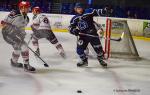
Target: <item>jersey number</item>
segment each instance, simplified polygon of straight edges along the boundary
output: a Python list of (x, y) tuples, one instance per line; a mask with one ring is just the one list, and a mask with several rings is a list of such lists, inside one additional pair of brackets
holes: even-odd
[(47, 24), (48, 22), (49, 24), (49, 20), (46, 18), (44, 18), (43, 22)]

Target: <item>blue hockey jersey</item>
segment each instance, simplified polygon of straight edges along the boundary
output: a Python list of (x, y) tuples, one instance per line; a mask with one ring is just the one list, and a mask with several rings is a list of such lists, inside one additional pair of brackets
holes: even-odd
[(94, 23), (93, 17), (96, 16), (100, 16), (106, 14), (104, 13), (106, 12), (101, 9), (97, 10), (93, 10), (93, 12), (91, 13), (80, 14), (76, 15), (71, 19), (69, 29), (71, 34), (76, 34), (74, 33), (77, 28), (80, 32), (90, 34), (97, 34), (96, 31), (96, 29)]

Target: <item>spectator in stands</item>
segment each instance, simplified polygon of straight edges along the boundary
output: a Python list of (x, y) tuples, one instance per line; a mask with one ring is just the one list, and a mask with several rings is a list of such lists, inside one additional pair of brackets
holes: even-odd
[(104, 8), (104, 10), (108, 11), (107, 12), (106, 16), (109, 17), (114, 17), (114, 11), (112, 6), (110, 5), (106, 5)]
[(137, 14), (135, 12), (128, 10), (127, 13), (127, 18), (136, 19), (137, 19)]
[(115, 16), (113, 17), (125, 18), (126, 17), (126, 13), (123, 7), (119, 6), (118, 6), (114, 8), (114, 12)]

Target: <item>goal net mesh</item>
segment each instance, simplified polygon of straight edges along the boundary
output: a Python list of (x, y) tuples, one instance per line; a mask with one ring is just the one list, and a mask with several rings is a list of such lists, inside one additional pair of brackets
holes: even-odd
[[(106, 52), (108, 59), (109, 57), (122, 58), (133, 58), (131, 59), (135, 58), (135, 59), (139, 58), (139, 55), (136, 47), (132, 36), (126, 20), (119, 20), (107, 19), (106, 24), (106, 31), (105, 36), (107, 39), (105, 41), (105, 54)], [(120, 41), (116, 41), (110, 40), (108, 39), (119, 39), (122, 35), (122, 39)]]

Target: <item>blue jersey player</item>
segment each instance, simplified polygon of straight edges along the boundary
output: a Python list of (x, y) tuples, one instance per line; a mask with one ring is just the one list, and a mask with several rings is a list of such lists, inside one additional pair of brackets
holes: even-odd
[(75, 8), (76, 15), (71, 19), (69, 29), (70, 33), (76, 36), (78, 36), (77, 45), (77, 49), (76, 51), (79, 56), (81, 60), (81, 62), (79, 62), (78, 61), (77, 66), (80, 67), (88, 66), (88, 59), (84, 51), (85, 51), (89, 43), (90, 43), (97, 54), (97, 58), (99, 62), (103, 67), (107, 67), (107, 63), (106, 63), (102, 60), (104, 60), (104, 55), (102, 46), (100, 41), (99, 38), (97, 38), (85, 35), (81, 35), (81, 33), (88, 34), (96, 36), (98, 36), (97, 30), (95, 26), (95, 22), (93, 21), (93, 17), (96, 16), (104, 15), (105, 14), (105, 10), (94, 10), (90, 13), (84, 13), (84, 9), (82, 5), (83, 4), (78, 3), (76, 4), (74, 10)]

